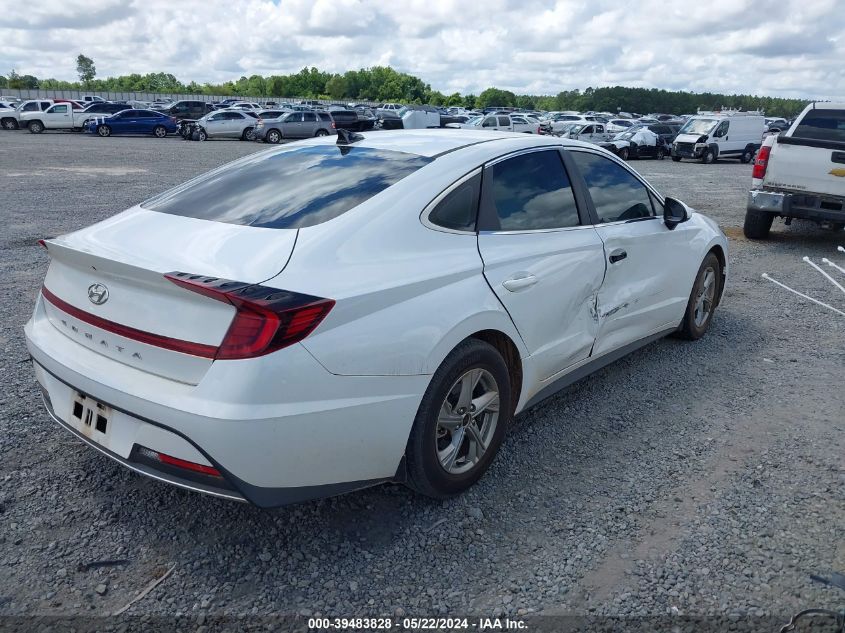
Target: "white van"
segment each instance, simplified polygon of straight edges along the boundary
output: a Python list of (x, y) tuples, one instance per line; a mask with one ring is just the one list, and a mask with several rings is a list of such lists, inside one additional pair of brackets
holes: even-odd
[(765, 118), (758, 113), (733, 112), (731, 113), (701, 113), (688, 119), (674, 140), (672, 146), (672, 159), (677, 162), (684, 158), (698, 159), (705, 163), (711, 163), (720, 158), (737, 158), (743, 163), (749, 163), (753, 158), (755, 153), (761, 146), (763, 134), (766, 129)]

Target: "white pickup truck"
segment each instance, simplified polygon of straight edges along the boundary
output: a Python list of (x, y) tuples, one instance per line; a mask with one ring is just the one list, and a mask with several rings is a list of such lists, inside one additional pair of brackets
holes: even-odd
[(812, 220), (840, 229), (845, 228), (845, 103), (810, 103), (786, 132), (780, 135), (766, 137), (757, 155), (754, 165), (743, 234), (750, 239), (764, 239), (768, 236), (774, 217), (783, 217), (789, 225), (793, 217)]
[(70, 130), (81, 129), (85, 121), (95, 116), (105, 116), (101, 115), (92, 115), (84, 110), (74, 109), (71, 103), (54, 103), (42, 111), (38, 110), (24, 111), (19, 113), (18, 122), (19, 127), (28, 129), (32, 133), (38, 134), (47, 129), (55, 129)]

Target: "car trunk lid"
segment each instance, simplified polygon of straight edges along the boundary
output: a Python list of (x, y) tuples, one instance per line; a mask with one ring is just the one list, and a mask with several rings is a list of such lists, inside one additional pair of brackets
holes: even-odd
[(197, 384), (214, 360), (216, 350), (228, 331), (236, 311), (234, 305), (182, 289), (164, 276), (175, 271), (257, 285), (277, 275), (285, 266), (294, 248), (297, 231), (248, 227), (160, 213), (134, 208), (89, 228), (45, 242), (52, 259), (44, 284), (45, 311), (52, 324), (67, 336), (104, 357), (164, 377), (190, 384)]

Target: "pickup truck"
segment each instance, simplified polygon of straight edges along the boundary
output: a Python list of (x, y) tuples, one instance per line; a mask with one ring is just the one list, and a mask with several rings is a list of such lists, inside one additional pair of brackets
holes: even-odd
[(768, 236), (775, 217), (784, 217), (788, 226), (793, 218), (812, 220), (841, 230), (845, 225), (845, 103), (824, 102), (809, 104), (785, 133), (765, 138), (755, 160), (752, 175), (752, 187), (749, 193), (743, 233), (750, 239), (764, 239)]
[(0, 114), (0, 124), (5, 129), (11, 130), (16, 129), (22, 126), (20, 122), (21, 116), (30, 112), (34, 113), (46, 110), (54, 104), (54, 101), (49, 99), (41, 99), (39, 100), (29, 100), (21, 103), (13, 110), (3, 110)]
[(96, 118), (101, 118), (129, 108), (128, 104), (113, 104), (95, 101), (86, 109), (75, 109), (71, 103), (53, 103), (43, 111), (37, 110), (23, 111), (19, 113), (18, 123), (21, 128), (26, 128), (32, 133), (38, 134), (46, 129), (65, 130), (82, 130), (88, 122)]

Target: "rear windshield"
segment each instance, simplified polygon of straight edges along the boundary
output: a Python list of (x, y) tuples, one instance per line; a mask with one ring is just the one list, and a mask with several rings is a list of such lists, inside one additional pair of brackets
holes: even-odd
[(143, 208), (175, 215), (248, 226), (285, 229), (308, 227), (333, 219), (367, 200), (422, 167), (434, 159), (409, 153), (361, 147), (345, 147), (320, 145), (260, 153), (213, 171), (143, 203)]
[(807, 112), (793, 132), (792, 137), (797, 138), (838, 141), (845, 142), (845, 110), (823, 109), (814, 109)]

